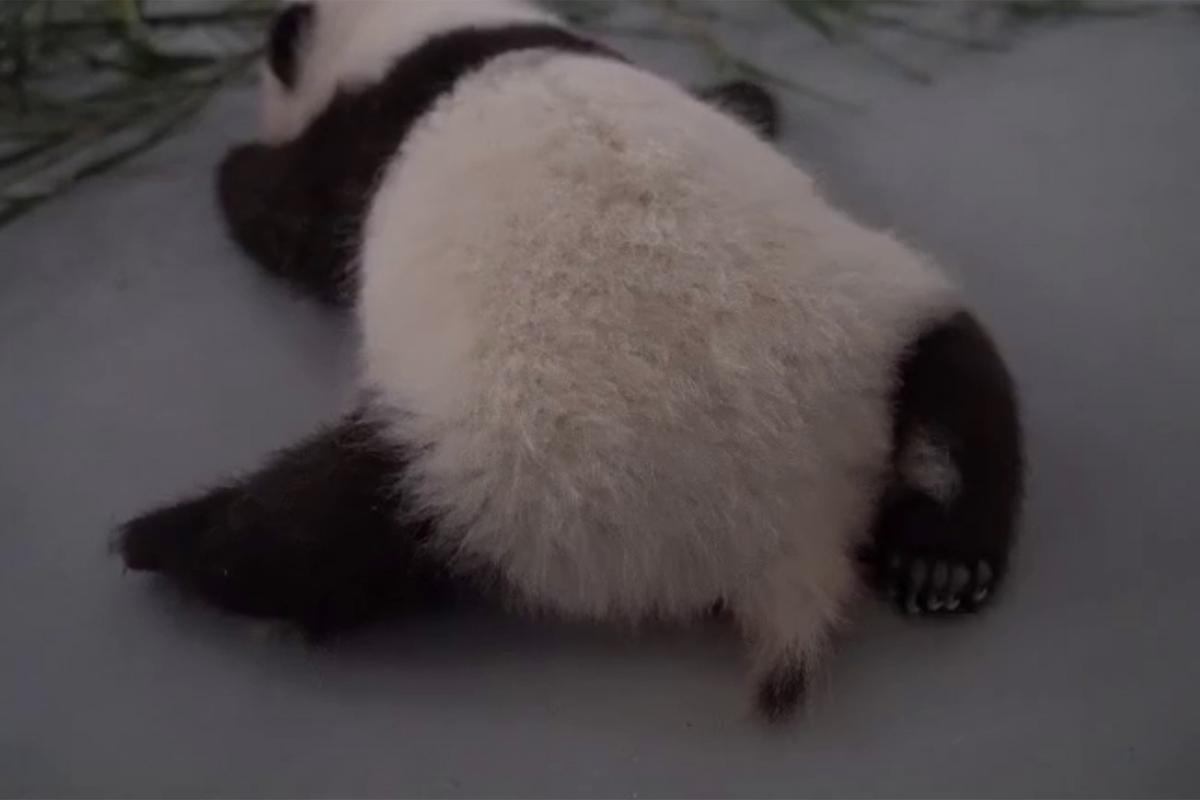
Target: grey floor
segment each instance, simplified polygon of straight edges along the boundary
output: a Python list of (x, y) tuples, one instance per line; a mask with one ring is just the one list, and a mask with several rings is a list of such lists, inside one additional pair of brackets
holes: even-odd
[[(838, 203), (940, 255), (958, 274), (1007, 351), (1022, 387), (1032, 478), (1013, 579), (995, 611), (963, 625), (908, 621), (870, 607), (840, 648), (810, 712), (786, 730), (765, 730), (751, 715), (735, 638), (718, 625), (628, 637), (604, 630), (515, 620), (480, 608), (418, 617), (318, 651), (273, 630), (220, 618), (120, 569), (104, 552), (109, 529), (125, 516), (242, 468), (334, 415), (348, 392), (353, 339), (346, 323), (258, 275), (223, 235), (211, 198), (211, 170), (221, 151), (251, 129), (251, 95), (228, 93), (187, 134), (0, 230), (0, 795), (813, 795), (1195, 794), (1200, 791), (1200, 567), (1197, 476), (1200, 421), (1200, 15), (1178, 13), (1127, 21), (1078, 21), (1028, 32), (1005, 54), (972, 53), (927, 47), (909, 53), (934, 71), (935, 83), (921, 87), (861, 52), (795, 43), (769, 25), (747, 26), (758, 56), (856, 102), (856, 111), (791, 98), (784, 147), (817, 173)], [(683, 49), (641, 41), (629, 49), (682, 78), (700, 74)]]

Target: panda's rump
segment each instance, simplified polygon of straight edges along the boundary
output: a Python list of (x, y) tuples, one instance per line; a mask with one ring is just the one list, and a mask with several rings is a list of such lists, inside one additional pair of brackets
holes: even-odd
[[(745, 129), (658, 79), (598, 58), (525, 56), (465, 81), (413, 134), (385, 175), (367, 222), (360, 301), (367, 380), (394, 411), (392, 433), (419, 451), (409, 486), (440, 518), (444, 546), (496, 566), (523, 595), (571, 613), (608, 616), (687, 613), (733, 591), (786, 548), (815, 571), (865, 525), (888, 450), (887, 398), (890, 367), (916, 317), (940, 298), (941, 284), (898, 244), (843, 221), (814, 194), (809, 180)], [(901, 261), (884, 291), (864, 290), (879, 261)]]

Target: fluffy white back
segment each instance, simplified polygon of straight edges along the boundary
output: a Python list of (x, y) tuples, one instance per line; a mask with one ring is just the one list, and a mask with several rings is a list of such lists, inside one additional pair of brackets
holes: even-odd
[(384, 76), (399, 55), (408, 52), (433, 35), (452, 29), (471, 26), (554, 21), (550, 15), (521, 0), (318, 0), (314, 5), (316, 19), (301, 44), (301, 66), (296, 87), (287, 91), (267, 67), (261, 71), (261, 121), (263, 141), (277, 143), (294, 138), (329, 102), (337, 90), (374, 83)]
[(731, 600), (765, 647), (809, 649), (855, 588), (849, 547), (864, 535), (890, 447), (889, 397), (898, 356), (921, 328), (958, 308), (954, 293), (928, 262), (887, 235), (863, 228), (826, 204), (808, 177), (742, 126), (658, 78), (611, 60), (527, 51), (501, 58), (461, 83), (415, 130), (384, 177), (367, 221), (360, 302), (366, 381), (387, 399), (393, 435), (418, 449), (410, 488), (443, 516), (440, 544), (463, 558), (496, 566), (525, 598), (572, 615), (637, 618), (691, 614), (721, 596)]

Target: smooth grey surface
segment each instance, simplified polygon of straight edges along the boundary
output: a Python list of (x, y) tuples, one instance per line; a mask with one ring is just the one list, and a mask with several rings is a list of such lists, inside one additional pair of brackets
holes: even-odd
[[(785, 147), (816, 172), (838, 202), (939, 255), (957, 272), (1004, 347), (1022, 387), (1032, 479), (1013, 580), (992, 613), (960, 625), (904, 621), (871, 606), (841, 644), (811, 710), (792, 727), (768, 731), (751, 715), (737, 641), (719, 625), (629, 636), (592, 628), (515, 620), (481, 609), (426, 615), (322, 649), (188, 605), (105, 556), (107, 531), (122, 518), (242, 468), (336, 414), (353, 376), (353, 336), (347, 324), (256, 273), (224, 236), (211, 197), (211, 169), (226, 145), (250, 132), (252, 97), (231, 92), (191, 132), (0, 231), (0, 795), (813, 795), (1195, 794), (1200, 788), (1198, 457), (1200, 426), (1200, 17), (1166, 14), (1140, 20), (1086, 21), (1025, 33), (1009, 53), (981, 54), (933, 48), (911, 51), (937, 74), (931, 87), (907, 82), (858, 51), (803, 45), (768, 20), (746, 24), (757, 57), (857, 101), (855, 113), (791, 98)], [(644, 41), (628, 49), (682, 78), (699, 75), (693, 56)]]

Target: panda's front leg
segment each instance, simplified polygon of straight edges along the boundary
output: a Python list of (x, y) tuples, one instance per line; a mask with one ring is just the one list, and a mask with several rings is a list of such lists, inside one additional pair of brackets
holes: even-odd
[(241, 480), (218, 487), (198, 497), (159, 508), (125, 523), (118, 532), (114, 546), (130, 569), (162, 573), (220, 608), (237, 613), (295, 621), (312, 635), (330, 634), (372, 619), (408, 603), (442, 596), (450, 580), (443, 563), (425, 547), (433, 522), (411, 515), (398, 489), (406, 461), (402, 452), (384, 438), (381, 425), (360, 412), (273, 456), (265, 466)]
[(284, 279), (316, 299), (337, 307), (352, 304), (355, 282), (351, 270), (354, 259), (352, 244), (360, 211), (359, 204), (346, 202), (347, 191), (332, 177), (316, 168), (307, 154), (304, 140), (278, 145), (255, 143), (236, 146), (227, 153), (217, 172), (217, 197), (231, 237), (266, 271)]

